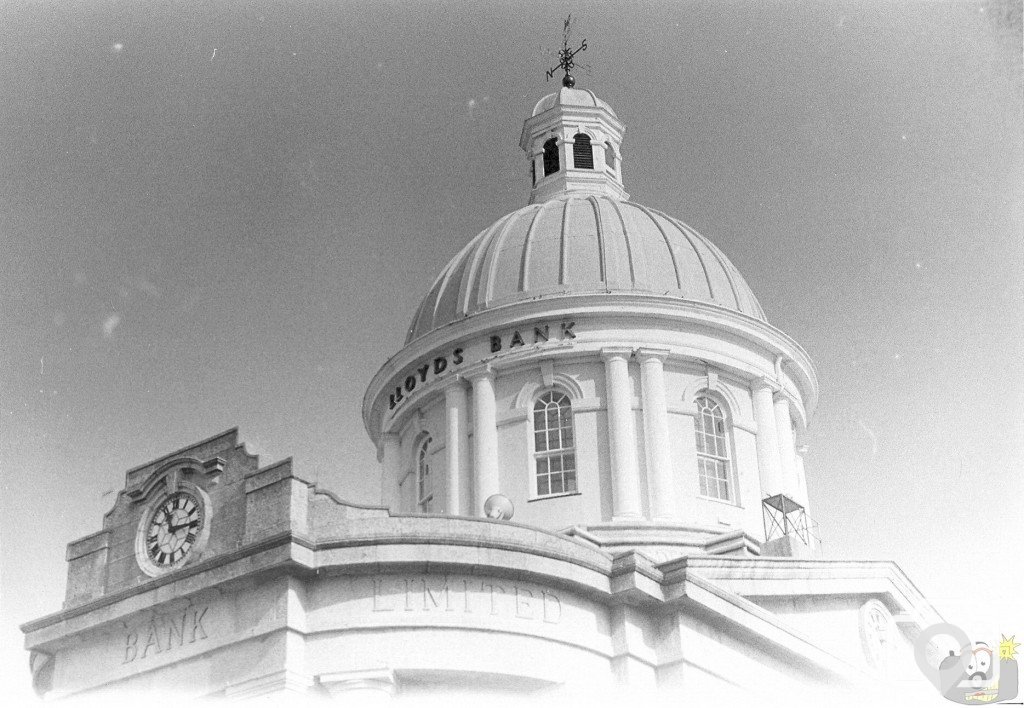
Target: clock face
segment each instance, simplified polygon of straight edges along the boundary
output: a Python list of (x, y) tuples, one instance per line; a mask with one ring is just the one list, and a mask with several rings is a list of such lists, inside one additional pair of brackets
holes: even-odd
[(159, 568), (169, 568), (182, 564), (189, 555), (201, 534), (205, 520), (204, 507), (197, 497), (190, 493), (179, 491), (170, 495), (155, 507), (151, 515), (144, 541), (147, 558)]

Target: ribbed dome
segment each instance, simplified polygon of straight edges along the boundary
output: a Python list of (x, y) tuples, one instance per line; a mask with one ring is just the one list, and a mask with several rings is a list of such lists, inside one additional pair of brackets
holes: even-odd
[(612, 116), (616, 117), (611, 107), (604, 101), (600, 99), (590, 90), (563, 87), (557, 92), (548, 95), (539, 100), (533, 109), (532, 116), (536, 116), (545, 111), (557, 105), (580, 107), (600, 107), (606, 109)]
[(766, 321), (763, 310), (741, 275), (717, 247), (684, 223), (647, 207), (599, 195), (577, 195), (558, 198), (514, 211), (480, 233), (445, 267), (416, 312), (406, 342), (470, 315), (519, 301), (573, 294), (625, 292), (670, 296), (715, 304)]

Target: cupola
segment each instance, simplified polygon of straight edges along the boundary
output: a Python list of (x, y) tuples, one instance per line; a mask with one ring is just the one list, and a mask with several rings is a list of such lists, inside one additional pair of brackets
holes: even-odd
[(531, 117), (525, 122), (520, 143), (527, 156), (532, 184), (529, 204), (540, 203), (569, 194), (601, 194), (621, 201), (629, 198), (622, 185), (620, 148), (625, 128), (610, 107), (589, 90), (563, 86), (560, 90), (541, 99), (535, 106)]

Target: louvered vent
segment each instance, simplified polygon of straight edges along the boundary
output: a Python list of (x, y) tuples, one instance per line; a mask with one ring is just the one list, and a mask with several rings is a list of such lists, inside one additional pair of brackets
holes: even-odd
[(574, 165), (576, 169), (594, 169), (593, 150), (590, 137), (584, 133), (579, 133), (574, 136), (574, 145), (573, 149)]

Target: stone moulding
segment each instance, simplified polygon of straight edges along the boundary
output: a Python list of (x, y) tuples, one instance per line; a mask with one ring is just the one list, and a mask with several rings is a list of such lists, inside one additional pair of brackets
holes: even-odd
[(463, 573), (510, 577), (568, 590), (607, 606), (674, 607), (681, 610), (715, 614), (720, 620), (764, 634), (799, 662), (808, 662), (842, 680), (852, 680), (859, 671), (820, 649), (743, 595), (807, 593), (860, 592), (881, 598), (905, 620), (923, 622), (936, 616), (914, 587), (894, 564), (888, 562), (791, 560), (774, 558), (686, 557), (658, 564), (639, 552), (607, 553), (585, 541), (512, 523), (456, 517), (387, 517), (354, 519), (344, 534), (316, 539), (286, 531), (170, 574), (22, 625), (29, 650), (46, 653), (77, 635), (104, 625), (120, 622), (134, 613), (160, 605), (163, 598), (187, 598), (215, 586), (224, 590), (248, 581), (286, 575), (313, 582), (322, 577), (394, 572)]

